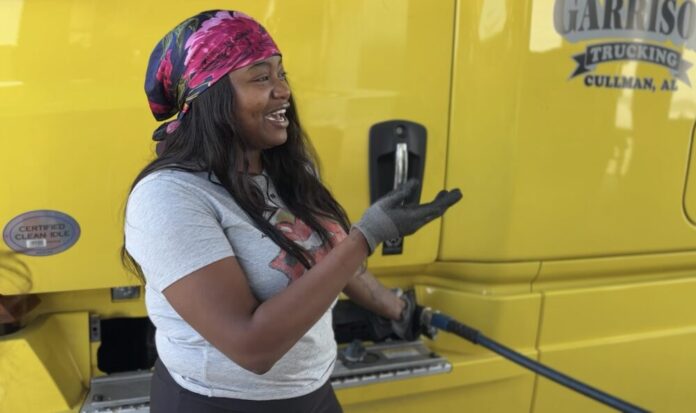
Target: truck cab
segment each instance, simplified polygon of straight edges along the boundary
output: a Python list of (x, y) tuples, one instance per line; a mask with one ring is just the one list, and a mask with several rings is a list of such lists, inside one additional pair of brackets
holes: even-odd
[[(0, 163), (0, 221), (4, 242), (0, 244), (0, 412), (40, 412), (147, 411), (148, 374), (156, 355), (139, 281), (121, 265), (119, 250), (123, 242), (123, 211), (132, 179), (155, 154), (151, 134), (157, 125), (148, 111), (143, 85), (148, 56), (161, 35), (185, 18), (206, 9), (225, 7), (245, 12), (262, 23), (278, 43), (304, 126), (321, 160), (321, 177), (353, 221), (400, 177), (421, 179), (421, 201), (430, 201), (441, 188), (460, 188), (464, 196), (459, 204), (412, 236), (386, 244), (372, 255), (367, 266), (386, 286), (415, 289), (418, 302), (454, 317), (527, 356), (654, 412), (689, 412), (696, 404), (696, 302), (696, 179), (692, 163), (696, 102), (695, 82), (696, 8), (691, 0), (463, 0), (313, 1), (239, 0), (222, 6), (215, 2), (3, 0), (0, 4)], [(453, 410), (504, 412), (597, 412), (609, 409), (453, 335), (442, 333), (415, 343), (362, 343), (366, 350), (405, 364), (342, 373), (333, 379), (345, 412), (435, 412)]]

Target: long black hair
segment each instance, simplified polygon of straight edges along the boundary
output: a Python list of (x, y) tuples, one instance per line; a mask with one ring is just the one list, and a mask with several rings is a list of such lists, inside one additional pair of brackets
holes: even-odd
[[(193, 101), (188, 113), (182, 119), (178, 128), (165, 139), (161, 153), (138, 174), (131, 187), (131, 192), (139, 181), (153, 172), (164, 169), (174, 169), (195, 172), (207, 172), (209, 180), (224, 187), (231, 196), (261, 231), (306, 268), (310, 268), (314, 263), (311, 255), (303, 248), (288, 238), (265, 218), (264, 214), (270, 210), (259, 187), (253, 183), (248, 173), (249, 163), (246, 153), (248, 146), (238, 132), (234, 116), (234, 90), (228, 78), (223, 77)], [(277, 192), (289, 211), (305, 223), (320, 236), (324, 246), (328, 248), (333, 246), (331, 235), (321, 222), (327, 220), (334, 220), (348, 233), (349, 221), (345, 211), (317, 177), (318, 161), (315, 152), (301, 126), (294, 100), (290, 97), (290, 105), (286, 112), (289, 123), (287, 130), (287, 141), (283, 144), (261, 152), (261, 159), (266, 173), (273, 182)], [(141, 282), (145, 281), (141, 268), (125, 249), (125, 237), (121, 251), (123, 265), (136, 274)]]

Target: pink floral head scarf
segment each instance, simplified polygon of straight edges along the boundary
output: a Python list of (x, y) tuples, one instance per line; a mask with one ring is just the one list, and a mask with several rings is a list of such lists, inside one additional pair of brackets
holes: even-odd
[(235, 11), (214, 10), (203, 12), (182, 22), (160, 40), (151, 54), (146, 73), (145, 89), (152, 113), (159, 122), (178, 114), (176, 120), (164, 123), (153, 132), (153, 139), (162, 140), (179, 126), (179, 122), (189, 109), (191, 101), (229, 72), (275, 55), (280, 55), (280, 51), (266, 30), (257, 22), (245, 14)]

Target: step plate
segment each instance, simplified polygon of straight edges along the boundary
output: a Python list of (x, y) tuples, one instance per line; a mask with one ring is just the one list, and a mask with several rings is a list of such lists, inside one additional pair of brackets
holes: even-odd
[(361, 361), (351, 361), (345, 356), (347, 347), (340, 347), (335, 367), (330, 379), (334, 389), (359, 386), (380, 382), (404, 379), (429, 375), (447, 373), (452, 370), (452, 365), (444, 358), (432, 352), (420, 341), (406, 342), (397, 341), (363, 346), (365, 351)]
[(139, 372), (117, 373), (92, 379), (90, 389), (85, 402), (80, 412), (83, 413), (105, 413), (109, 412), (128, 413), (149, 413), (150, 381), (152, 373), (149, 371), (137, 371)]

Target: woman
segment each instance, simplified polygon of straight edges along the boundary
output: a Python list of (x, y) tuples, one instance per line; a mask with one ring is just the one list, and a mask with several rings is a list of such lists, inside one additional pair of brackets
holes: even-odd
[(406, 323), (410, 312), (405, 302), (379, 284), (361, 265), (382, 240), (409, 234), (441, 214), (462, 196), (458, 191), (444, 191), (430, 204), (414, 207), (400, 206), (416, 187), (413, 181), (369, 207), (361, 220), (351, 228), (345, 212), (317, 178), (314, 159), (302, 131), (283, 67), (281, 53), (267, 32), (257, 22), (239, 12), (206, 11), (182, 22), (161, 40), (152, 53), (147, 72), (146, 91), (153, 114), (159, 121), (178, 115), (155, 130), (159, 156), (140, 173), (133, 184), (126, 211), (124, 256), (146, 281), (146, 302), (149, 315), (157, 328), (156, 341), (159, 356), (151, 388), (151, 412), (292, 412), (341, 412), (328, 380), (337, 354), (331, 323), (331, 308), (341, 290), (372, 311), (394, 320), (397, 327)]

